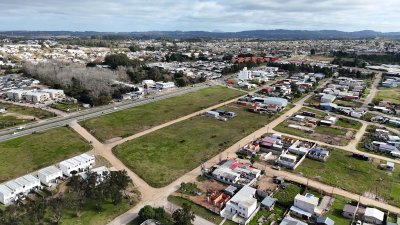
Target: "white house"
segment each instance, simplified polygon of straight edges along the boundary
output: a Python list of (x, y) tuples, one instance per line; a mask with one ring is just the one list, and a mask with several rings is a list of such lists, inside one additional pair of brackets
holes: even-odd
[(318, 198), (311, 194), (308, 193), (304, 195), (298, 194), (297, 194), (294, 200), (294, 204), (290, 209), (291, 214), (293, 214), (299, 217), (305, 218), (309, 219), (316, 211), (319, 202)]
[(156, 82), (155, 84), (157, 89), (166, 89), (175, 87), (175, 86), (174, 82)]
[(282, 166), (292, 169), (294, 169), (296, 165), (297, 161), (297, 156), (286, 154), (281, 154), (277, 160), (276, 162)]
[(13, 190), (12, 190), (8, 187), (5, 185), (0, 185), (0, 202), (5, 205), (9, 205), (11, 203), (15, 200), (16, 196)]
[(63, 90), (57, 89), (43, 89), (42, 92), (48, 93), (50, 98), (53, 99), (58, 99), (65, 98), (65, 95)]
[(377, 224), (379, 225), (383, 223), (384, 219), (384, 212), (381, 211), (377, 209), (373, 208), (371, 208), (367, 207), (364, 214), (364, 221), (367, 223), (373, 224)]
[(65, 176), (71, 176), (72, 174), (82, 172), (93, 167), (95, 163), (95, 159), (94, 155), (89, 155), (85, 153), (67, 160), (62, 161), (59, 165), (59, 167), (62, 171)]
[(8, 98), (14, 101), (18, 101), (23, 100), (23, 99), (25, 96), (27, 92), (26, 90), (18, 89), (13, 89), (15, 90), (11, 90), (7, 91), (7, 98)]
[(320, 102), (323, 103), (331, 103), (335, 101), (336, 97), (336, 96), (328, 94), (326, 94), (322, 96)]
[(51, 185), (57, 182), (57, 179), (61, 178), (63, 175), (62, 171), (56, 167), (54, 166), (49, 166), (38, 171), (38, 175), (40, 182), (47, 186), (53, 186)]
[(11, 181), (7, 182), (6, 185), (9, 188), (16, 194), (14, 195), (22, 194), (26, 194), (35, 189), (40, 187), (40, 180), (32, 175), (29, 174)]
[(155, 81), (153, 80), (143, 80), (142, 83), (142, 85), (148, 85), (146, 86), (151, 87), (155, 85)]
[(257, 190), (253, 188), (246, 185), (237, 193), (226, 203), (226, 207), (221, 211), (221, 216), (227, 216), (227, 218), (233, 218), (237, 216), (245, 220), (246, 221), (250, 218), (257, 212), (258, 208), (257, 200), (255, 197), (256, 191)]
[(25, 97), (26, 101), (34, 103), (42, 103), (50, 99), (50, 94), (45, 92), (30, 91), (28, 92), (27, 92)]

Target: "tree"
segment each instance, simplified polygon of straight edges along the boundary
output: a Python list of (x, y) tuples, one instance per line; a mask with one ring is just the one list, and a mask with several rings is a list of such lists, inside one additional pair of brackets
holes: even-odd
[(42, 224), (46, 211), (47, 206), (44, 201), (41, 200), (35, 201), (29, 205), (28, 204), (27, 213), (29, 215), (29, 219), (32, 223), (33, 225), (36, 224)]
[(195, 216), (193, 212), (191, 211), (191, 207), (189, 204), (185, 203), (184, 202), (181, 209), (177, 209), (174, 213), (173, 211), (172, 217), (174, 222), (174, 225), (191, 225), (195, 218)]
[(153, 208), (153, 207), (149, 206), (151, 205), (147, 205), (145, 206), (141, 209), (140, 210), (138, 214), (141, 221), (142, 222), (148, 219), (154, 219), (156, 215), (156, 213)]
[(48, 201), (48, 205), (52, 213), (52, 216), (54, 223), (58, 224), (60, 223), (62, 218), (63, 218), (63, 210), (64, 200), (63, 196), (59, 196), (59, 197), (52, 198)]
[(315, 55), (316, 51), (315, 49), (311, 49), (310, 52), (311, 55)]
[(132, 52), (140, 51), (141, 49), (138, 45), (134, 44), (130, 46), (129, 45), (129, 50)]

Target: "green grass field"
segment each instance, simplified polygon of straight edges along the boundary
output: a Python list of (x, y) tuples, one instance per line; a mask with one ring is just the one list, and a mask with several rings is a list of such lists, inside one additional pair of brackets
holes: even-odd
[(45, 119), (50, 118), (55, 116), (54, 113), (50, 112), (47, 111), (42, 109), (30, 107), (27, 107), (16, 105), (9, 103), (2, 103), (4, 102), (0, 103), (0, 107), (2, 107), (6, 108), (8, 112), (15, 113), (28, 116), (33, 116), (39, 119)]
[(83, 152), (90, 150), (91, 146), (80, 136), (69, 128), (64, 127), (60, 127), (43, 132), (29, 135), (9, 140), (4, 142), (0, 142), (0, 183), (26, 174), (55, 163)]
[(391, 173), (378, 169), (378, 165), (385, 162), (373, 161), (375, 162), (358, 160), (352, 157), (350, 153), (335, 149), (331, 151), (331, 155), (325, 163), (308, 159), (306, 158), (296, 170), (298, 172), (311, 179), (317, 180), (332, 186), (341, 188), (348, 191), (359, 194), (363, 194), (368, 191), (372, 192), (385, 199), (391, 204), (396, 205), (400, 205), (400, 171), (396, 170)]
[(358, 121), (343, 117), (342, 117), (338, 119), (335, 125), (345, 128), (355, 129), (357, 130), (361, 128), (362, 127), (362, 123)]
[(134, 171), (152, 186), (157, 187), (165, 186), (196, 167), (202, 162), (216, 155), (232, 145), (247, 135), (260, 128), (279, 115), (267, 116), (248, 112), (245, 108), (233, 104), (222, 108), (230, 111), (234, 111), (238, 114), (235, 118), (229, 119), (225, 122), (203, 116), (198, 116), (172, 125), (133, 140), (124, 143), (114, 149), (114, 152), (120, 160)]
[(127, 211), (134, 206), (126, 199), (124, 197), (122, 201), (119, 205), (113, 205), (110, 201), (102, 205), (103, 209), (100, 213), (94, 210), (94, 206), (89, 204), (85, 204), (85, 205), (79, 218), (72, 214), (74, 213), (66, 213), (64, 217), (61, 222), (61, 225), (105, 225), (109, 223), (113, 219)]
[(400, 88), (390, 88), (386, 89), (379, 89), (376, 94), (374, 98), (374, 101), (382, 100), (391, 102), (396, 104), (400, 104)]
[(79, 104), (70, 104), (60, 103), (56, 103), (51, 105), (52, 108), (60, 110), (66, 112), (70, 113), (73, 112), (84, 110), (86, 108), (84, 108)]
[(240, 91), (234, 90), (219, 86), (214, 86), (180, 96), (174, 97), (148, 104), (124, 110), (85, 121), (81, 122), (84, 127), (101, 141), (105, 141), (117, 137), (125, 137), (139, 132), (183, 116), (231, 99), (244, 95), (245, 93)]
[(294, 199), (297, 194), (302, 194), (302, 193), (304, 190), (304, 188), (300, 186), (290, 183), (288, 183), (283, 190), (283, 188), (281, 188), (272, 196), (277, 199), (277, 204), (282, 206), (285, 207), (290, 207), (292, 204), (293, 206)]
[(260, 217), (263, 216), (266, 218), (269, 218), (273, 213), (272, 219), (270, 220), (265, 221), (262, 225), (268, 225), (272, 223), (273, 221), (277, 222), (283, 219), (283, 214), (285, 213), (286, 209), (278, 205), (276, 205), (272, 211), (267, 211), (260, 209), (249, 223), (249, 225), (261, 225), (257, 223), (257, 222)]

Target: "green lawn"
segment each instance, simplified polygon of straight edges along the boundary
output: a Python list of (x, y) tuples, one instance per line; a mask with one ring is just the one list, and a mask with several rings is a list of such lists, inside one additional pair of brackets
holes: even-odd
[(84, 109), (80, 104), (70, 104), (60, 103), (56, 103), (51, 105), (52, 108), (60, 110), (68, 113), (73, 112), (80, 111)]
[(337, 149), (331, 150), (331, 155), (325, 163), (308, 159), (306, 158), (296, 170), (298, 172), (309, 178), (314, 179), (335, 187), (339, 187), (351, 192), (359, 194), (363, 194), (368, 191), (372, 192), (382, 197), (391, 204), (396, 205), (400, 205), (400, 171), (396, 169), (393, 173), (389, 173), (378, 168), (379, 163), (386, 163), (382, 161), (380, 162), (375, 160), (375, 162), (358, 160), (352, 157), (350, 153)]
[[(218, 224), (222, 222), (223, 218), (207, 209), (201, 206), (196, 204), (191, 201), (184, 198), (179, 197), (170, 195), (167, 200), (176, 205), (181, 206), (185, 203), (191, 205), (191, 209), (193, 213), (213, 223)], [(237, 223), (232, 223), (235, 224)]]
[(358, 130), (359, 129), (362, 127), (362, 123), (358, 121), (343, 117), (342, 117), (338, 119), (335, 125), (345, 128), (349, 128)]
[(86, 129), (102, 141), (108, 140), (117, 137), (126, 137), (152, 127), (172, 120), (214, 105), (243, 95), (246, 93), (220, 86), (213, 86), (198, 91), (180, 96), (173, 97), (163, 100), (144, 105), (139, 106), (88, 120), (81, 123)]
[(279, 115), (269, 116), (252, 113), (249, 112), (243, 107), (232, 104), (223, 108), (230, 111), (234, 111), (238, 114), (235, 118), (229, 119), (225, 122), (203, 116), (198, 116), (172, 125), (133, 140), (123, 143), (115, 148), (114, 152), (118, 158), (151, 185), (155, 187), (163, 187), (198, 166), (203, 162), (216, 155), (251, 133), (260, 128)]
[(355, 107), (358, 108), (362, 106), (364, 104), (358, 101), (350, 101), (340, 100), (336, 100), (334, 103), (340, 106), (347, 107), (353, 107), (351, 108)]
[(304, 188), (300, 186), (291, 183), (287, 183), (285, 186), (285, 188), (281, 188), (272, 196), (277, 199), (277, 204), (282, 206), (285, 207), (289, 207), (294, 204), (293, 203), (294, 199), (297, 194), (302, 194), (302, 193), (304, 190)]
[(376, 94), (374, 98), (374, 102), (377, 101), (382, 100), (391, 102), (396, 104), (400, 104), (400, 88), (394, 88), (396, 89), (390, 88), (388, 89), (379, 89)]
[(86, 204), (79, 218), (75, 216), (72, 212), (70, 213), (66, 213), (64, 217), (61, 222), (61, 225), (105, 225), (118, 216), (122, 214), (132, 208), (133, 206), (127, 199), (123, 198), (122, 202), (116, 206), (109, 201), (102, 205), (103, 209), (101, 212), (97, 212), (92, 205)]
[(280, 206), (276, 205), (272, 211), (259, 210), (254, 217), (249, 223), (249, 225), (259, 225), (257, 222), (258, 219), (262, 216), (264, 216), (265, 218), (269, 218), (273, 213), (271, 220), (268, 220), (261, 225), (269, 225), (273, 221), (279, 222), (282, 218), (283, 220), (283, 215), (286, 210), (286, 209)]
[(310, 112), (315, 113), (317, 117), (322, 118), (323, 118), (328, 115), (328, 114), (319, 110), (314, 109), (305, 107), (303, 107), (298, 111), (301, 112)]
[(348, 225), (350, 224), (350, 220), (342, 216), (342, 212), (344, 207), (347, 202), (346, 203), (346, 199), (341, 196), (335, 195), (334, 198), (333, 204), (330, 211), (326, 212), (326, 213), (324, 216), (331, 218), (334, 222), (335, 220), (335, 225)]
[(38, 108), (28, 107), (21, 106), (9, 103), (0, 103), (0, 107), (3, 107), (7, 109), (7, 112), (13, 113), (17, 113), (23, 115), (29, 116), (33, 116), (39, 119), (45, 119), (53, 117), (55, 117), (54, 113), (41, 109)]
[(69, 128), (64, 127), (60, 127), (43, 132), (29, 135), (9, 140), (4, 142), (0, 142), (0, 182), (3, 182), (42, 168), (91, 149), (90, 145), (80, 136)]

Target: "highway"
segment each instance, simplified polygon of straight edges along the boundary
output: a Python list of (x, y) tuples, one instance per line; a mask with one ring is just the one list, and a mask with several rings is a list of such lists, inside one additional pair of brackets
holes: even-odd
[(46, 130), (53, 128), (64, 126), (72, 122), (85, 120), (103, 115), (146, 104), (175, 96), (183, 95), (184, 94), (202, 89), (210, 85), (204, 83), (203, 84), (199, 84), (190, 87), (180, 88), (171, 92), (165, 93), (161, 93), (162, 95), (135, 100), (129, 100), (108, 105), (104, 106), (97, 107), (87, 110), (75, 113), (62, 117), (56, 117), (30, 124), (26, 124), (24, 130), (18, 130), (18, 127), (15, 127), (0, 131), (0, 141), (3, 141)]

